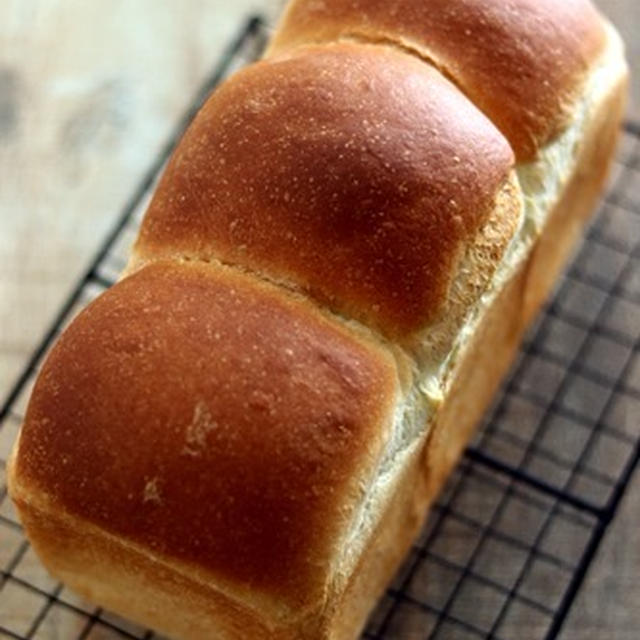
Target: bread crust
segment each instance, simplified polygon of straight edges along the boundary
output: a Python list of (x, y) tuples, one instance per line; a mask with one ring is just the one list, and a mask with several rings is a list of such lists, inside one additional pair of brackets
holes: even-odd
[[(493, 214), (499, 194), (506, 190), (512, 200), (501, 208), (498, 226), (515, 228), (521, 212), (520, 199), (507, 186), (514, 159), (508, 144), (495, 128), (459, 91), (430, 66), (387, 47), (341, 44), (300, 50), (290, 59), (259, 63), (242, 71), (213, 94), (184, 137), (166, 171), (145, 218), (135, 252), (139, 261), (184, 255), (197, 259), (213, 259), (243, 267), (267, 278), (305, 292), (332, 309), (382, 331), (384, 335), (405, 344), (446, 312), (447, 295), (468, 245)], [(499, 235), (500, 244), (491, 266), (496, 266), (510, 238)]]
[[(177, 256), (134, 263), (134, 272), (79, 315), (54, 348), (37, 381), (24, 425), (9, 466), (8, 485), (30, 539), (51, 572), (92, 600), (178, 638), (255, 638), (259, 640), (346, 640), (354, 638), (415, 536), (429, 504), (436, 497), (511, 361), (522, 334), (558, 275), (600, 191), (613, 152), (626, 91), (626, 71), (617, 40), (612, 41), (607, 91), (589, 103), (574, 167), (541, 228), (495, 290), (468, 339), (457, 346), (458, 357), (449, 359), (442, 391), (426, 426), (397, 451), (389, 444), (399, 430), (397, 419), (407, 399), (407, 360), (369, 329), (317, 308), (313, 302), (234, 269)], [(492, 230), (505, 240), (514, 234), (495, 207), (465, 245), (467, 264), (493, 267)], [(389, 450), (398, 455), (365, 527), (359, 527), (359, 512)], [(361, 533), (357, 553), (348, 545), (352, 533)], [(461, 290), (487, 289), (471, 279)]]
[(573, 107), (591, 67), (606, 43), (602, 20), (589, 0), (352, 0), (324, 0), (320, 2), (295, 0), (290, 4), (266, 55), (275, 57), (286, 54), (300, 45), (354, 39), (367, 42), (392, 43), (433, 63), (458, 85), (467, 96), (490, 118), (509, 140), (519, 161), (532, 160), (539, 148), (553, 139), (571, 120)]
[(408, 456), (392, 496), (386, 504), (367, 548), (363, 550), (361, 563), (353, 573), (331, 626), (333, 630), (327, 637), (333, 640), (349, 640), (357, 637), (364, 627), (366, 617), (391, 580), (395, 571), (415, 540), (429, 508), (438, 496), (451, 472), (456, 465), (515, 356), (523, 336), (554, 284), (578, 240), (602, 190), (616, 145), (627, 96), (628, 75), (622, 60), (616, 60), (618, 66), (611, 69), (613, 76), (609, 92), (595, 105), (580, 145), (576, 166), (560, 198), (549, 214), (546, 224), (524, 258), (514, 269), (485, 313), (449, 374), (444, 401), (435, 415), (432, 427), (414, 455)]
[(277, 618), (324, 600), (332, 576), (332, 558), (338, 551), (390, 431), (399, 391), (395, 362), (386, 349), (320, 314), (312, 305), (237, 272), (204, 264), (155, 263), (114, 286), (76, 319), (54, 347), (36, 383), (21, 434), (16, 473), (23, 495), (43, 493), (59, 510), (187, 566), (240, 597), (249, 594), (254, 605), (272, 610)]
[[(291, 626), (278, 629), (277, 617), (247, 606), (222, 592), (219, 583), (216, 587), (197, 578), (197, 573), (182, 565), (170, 562), (85, 520), (66, 513), (54, 504), (48, 503), (46, 495), (24, 487), (17, 477), (15, 457), (9, 461), (7, 478), (12, 487), (12, 497), (19, 511), (23, 525), (37, 553), (51, 573), (81, 596), (144, 626), (160, 629), (171, 637), (193, 640), (234, 640), (238, 638), (295, 640), (299, 638)], [(74, 635), (82, 630), (79, 626)]]
[[(173, 557), (164, 559), (151, 545), (144, 548), (68, 512), (67, 508), (51, 498), (51, 485), (43, 486), (21, 467), (34, 448), (22, 437), (9, 466), (9, 488), (28, 534), (49, 570), (84, 596), (144, 624), (179, 638), (208, 639), (214, 631), (221, 640), (249, 637), (259, 640), (350, 640), (362, 629), (369, 611), (383, 591), (420, 529), (426, 510), (439, 493), (509, 365), (524, 332), (555, 279), (600, 192), (614, 147), (626, 92), (626, 77), (621, 77), (594, 113), (591, 127), (587, 130), (576, 170), (526, 260), (522, 261), (492, 304), (451, 374), (447, 395), (428, 437), (414, 444), (357, 565), (340, 591), (334, 592), (331, 606), (323, 598), (309, 604), (306, 614), (287, 620), (262, 603), (256, 609), (254, 597), (243, 602), (222, 592), (220, 582), (195, 579), (201, 575), (193, 566)], [(175, 616), (175, 601), (180, 601), (181, 616)]]

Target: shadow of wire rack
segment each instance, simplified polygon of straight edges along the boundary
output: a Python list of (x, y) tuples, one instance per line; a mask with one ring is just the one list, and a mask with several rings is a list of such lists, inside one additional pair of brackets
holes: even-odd
[[(521, 638), (524, 627), (530, 640), (556, 638), (638, 462), (640, 441), (640, 360), (638, 356), (640, 309), (640, 126), (629, 123), (625, 128), (609, 191), (578, 255), (522, 346), (519, 358), (483, 426), (433, 509), (421, 536), (370, 620), (364, 639), (488, 638), (506, 640)], [(26, 541), (6, 493), (3, 479), (0, 485), (0, 638), (153, 638), (157, 636), (77, 598), (45, 573)], [(0, 412), (0, 465), (4, 470), (11, 445), (17, 433), (35, 375), (51, 343), (78, 311), (113, 283), (120, 273), (156, 180), (175, 143), (210, 90), (229, 73), (258, 56), (266, 40), (265, 26), (257, 17), (248, 22), (194, 100), (126, 206), (119, 221), (20, 376)]]

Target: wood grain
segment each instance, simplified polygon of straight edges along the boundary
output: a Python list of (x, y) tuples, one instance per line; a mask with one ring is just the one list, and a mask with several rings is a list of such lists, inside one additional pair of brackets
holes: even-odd
[(245, 16), (265, 3), (238, 0), (230, 5), (219, 0), (192, 0), (169, 2), (113, 0), (109, 2), (10, 0), (0, 3), (0, 249), (0, 390), (6, 389), (117, 216), (119, 210), (164, 141), (179, 116)]

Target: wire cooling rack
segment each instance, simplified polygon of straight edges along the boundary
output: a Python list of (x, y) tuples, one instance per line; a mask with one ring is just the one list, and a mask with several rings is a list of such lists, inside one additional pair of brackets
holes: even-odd
[[(556, 638), (638, 462), (640, 441), (640, 361), (638, 354), (640, 319), (640, 126), (626, 125), (611, 188), (585, 238), (580, 253), (560, 283), (556, 294), (530, 332), (511, 374), (478, 435), (449, 482), (412, 551), (372, 617), (364, 637), (373, 640), (455, 639), (478, 638), (509, 640), (518, 638), (549, 639)], [(158, 638), (154, 635), (81, 600), (46, 574), (22, 533), (2, 480), (0, 487), (0, 637), (50, 639)], [(50, 345), (77, 312), (114, 282), (123, 266), (157, 178), (171, 150), (207, 94), (226, 75), (259, 55), (267, 35), (260, 19), (250, 19), (179, 122), (174, 133), (133, 194), (120, 219), (22, 373), (0, 412), (0, 467), (4, 467), (23, 416), (35, 375)]]

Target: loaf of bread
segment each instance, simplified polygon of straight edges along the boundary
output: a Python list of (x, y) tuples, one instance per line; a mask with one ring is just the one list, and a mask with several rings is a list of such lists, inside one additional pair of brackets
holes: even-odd
[(37, 380), (9, 469), (9, 489), (33, 546), (52, 574), (92, 601), (178, 639), (343, 640), (355, 638), (419, 530), (430, 505), (459, 456), (512, 359), (523, 332), (552, 287), (601, 191), (623, 110), (627, 72), (620, 37), (586, 0), (293, 0), (263, 60), (234, 75), (211, 95), (174, 153), (147, 212), (125, 276), (77, 317), (50, 353)]

